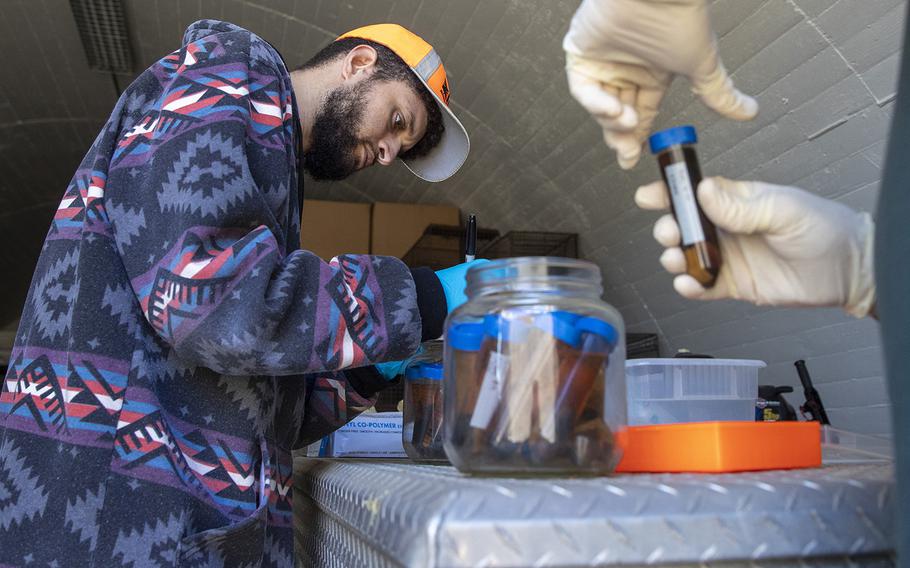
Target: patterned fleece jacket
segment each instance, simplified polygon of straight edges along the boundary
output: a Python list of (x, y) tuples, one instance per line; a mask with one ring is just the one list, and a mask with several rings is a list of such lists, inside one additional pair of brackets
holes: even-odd
[(37, 265), (0, 397), (0, 566), (293, 566), (291, 450), (314, 441), (353, 418), (385, 383), (370, 363), (407, 358), (423, 339), (440, 335), (446, 305), (439, 281), (429, 270), (410, 271), (396, 258), (344, 255), (327, 263), (298, 247), (300, 219), (297, 110), (289, 73), (276, 51), (261, 38), (232, 24), (202, 20), (187, 28), (183, 47), (153, 64), (125, 91), (71, 181), (56, 212)]

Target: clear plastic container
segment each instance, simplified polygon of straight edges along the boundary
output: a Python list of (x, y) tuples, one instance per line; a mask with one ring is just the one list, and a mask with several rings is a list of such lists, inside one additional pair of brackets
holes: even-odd
[(588, 262), (564, 258), (530, 257), (497, 260), (471, 269), (467, 277), (467, 302), (450, 314), (446, 322), (444, 446), (448, 458), (460, 471), (490, 473), (601, 474), (611, 472), (620, 457), (614, 443), (613, 433), (626, 425), (626, 400), (623, 373), (625, 357), (624, 328), (620, 313), (599, 298), (602, 293), (600, 269)]
[(865, 435), (834, 428), (824, 424), (821, 428), (821, 436), (823, 463), (828, 464), (891, 462), (894, 458), (893, 442), (889, 439), (876, 436)]
[(759, 360), (666, 358), (662, 359), (636, 359), (625, 362), (629, 407), (629, 424), (636, 425), (715, 421), (754, 421), (758, 386), (758, 371), (767, 365)]
[(443, 414), (443, 363), (417, 363), (408, 367), (405, 374), (402, 437), (403, 446), (409, 458), (419, 462), (445, 462), (446, 458), (443, 446), (442, 432)]

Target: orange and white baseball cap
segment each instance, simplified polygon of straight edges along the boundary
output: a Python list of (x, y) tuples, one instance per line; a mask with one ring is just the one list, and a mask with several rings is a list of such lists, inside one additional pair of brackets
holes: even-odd
[(448, 106), (450, 90), (445, 71), (440, 58), (431, 45), (415, 34), (398, 24), (376, 24), (359, 28), (341, 35), (336, 39), (355, 38), (371, 40), (390, 49), (408, 65), (422, 83), (433, 95), (441, 112), (445, 129), (439, 144), (427, 154), (419, 158), (403, 161), (410, 171), (422, 179), (432, 182), (440, 182), (454, 175), (463, 164), (468, 156), (470, 144), (466, 130)]

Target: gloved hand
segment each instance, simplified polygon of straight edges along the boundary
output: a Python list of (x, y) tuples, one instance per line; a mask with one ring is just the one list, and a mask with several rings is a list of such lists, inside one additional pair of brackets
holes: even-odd
[(442, 285), (447, 303), (447, 308), (449, 314), (456, 308), (466, 302), (467, 299), (465, 290), (466, 286), (466, 275), (469, 269), (490, 262), (485, 259), (477, 259), (472, 261), (463, 263), (449, 268), (438, 271), (435, 273)]
[(617, 152), (620, 168), (630, 169), (638, 162), (643, 142), (649, 134), (661, 101), (674, 76), (678, 74), (689, 78), (693, 91), (706, 105), (727, 118), (745, 120), (753, 118), (759, 109), (756, 101), (735, 88), (718, 55), (705, 0), (585, 0), (576, 12), (562, 46), (567, 54), (567, 72), (570, 92), (603, 127), (606, 144)]
[[(442, 286), (447, 304), (447, 310), (450, 314), (455, 308), (463, 304), (467, 300), (465, 291), (467, 271), (472, 267), (489, 262), (485, 259), (477, 259), (473, 261), (464, 263), (435, 272)], [(405, 360), (380, 363), (375, 365), (376, 369), (388, 380), (392, 380), (397, 376), (402, 374), (415, 357), (422, 352), (423, 346), (412, 357)]]
[[(748, 301), (758, 305), (839, 306), (855, 317), (867, 316), (875, 303), (873, 260), (874, 224), (869, 215), (796, 188), (749, 181), (735, 181), (717, 177), (704, 179), (698, 187), (698, 200), (707, 217), (716, 224), (723, 261), (715, 285), (707, 290), (685, 272), (686, 264), (680, 245), (679, 227), (670, 213), (661, 217), (654, 226), (654, 237), (666, 249), (659, 260), (665, 269), (675, 274), (674, 287), (682, 296), (692, 299), (713, 299), (730, 298)], [(635, 197), (636, 203), (643, 209), (669, 209), (669, 204), (665, 184), (661, 181), (638, 188)]]
[(404, 374), (406, 369), (416, 357), (424, 352), (424, 347), (421, 345), (415, 353), (410, 357), (404, 360), (379, 363), (375, 364), (374, 366), (378, 372), (382, 375), (385, 380), (389, 381), (393, 380), (399, 375)]
[(403, 374), (407, 366), (410, 362), (410, 358), (409, 360), (379, 363), (374, 365), (376, 369), (383, 377), (387, 381), (393, 381), (398, 375)]

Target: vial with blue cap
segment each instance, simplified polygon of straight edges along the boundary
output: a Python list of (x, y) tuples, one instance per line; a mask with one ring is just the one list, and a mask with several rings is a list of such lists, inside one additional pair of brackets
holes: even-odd
[(417, 462), (447, 462), (443, 446), (442, 428), (444, 413), (443, 386), (443, 364), (438, 362), (419, 362), (409, 366), (405, 372), (402, 432), (403, 447), (408, 457)]
[[(446, 328), (444, 342), (449, 355), (444, 361), (446, 377), (462, 377), (461, 381), (468, 381), (472, 384), (465, 384), (450, 390), (450, 395), (444, 398), (445, 416), (455, 416), (462, 409), (474, 408), (479, 391), (478, 372), (480, 353), (485, 334), (483, 322), (467, 322), (465, 323), (456, 323)], [(453, 420), (448, 437), (456, 447), (461, 447), (468, 443), (471, 432), (467, 416), (460, 420)]]
[(713, 286), (719, 272), (722, 260), (715, 226), (704, 213), (697, 200), (697, 187), (703, 179), (695, 149), (697, 135), (694, 126), (685, 125), (671, 128), (654, 133), (648, 138), (651, 151), (657, 158), (663, 179), (667, 186), (672, 211), (680, 231), (681, 245), (686, 261), (687, 273), (705, 287)]

